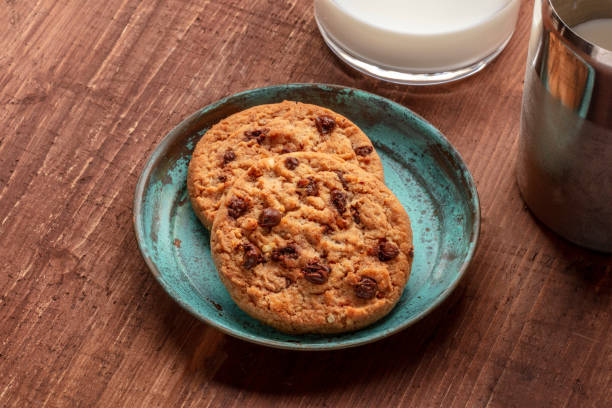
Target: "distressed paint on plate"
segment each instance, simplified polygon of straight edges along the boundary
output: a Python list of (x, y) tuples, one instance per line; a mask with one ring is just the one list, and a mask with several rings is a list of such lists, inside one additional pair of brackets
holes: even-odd
[[(201, 320), (231, 335), (248, 341), (273, 347), (303, 350), (319, 350), (345, 348), (376, 341), (413, 324), (442, 302), (458, 284), (474, 254), (479, 234), (480, 216), (478, 196), (472, 177), (460, 156), (437, 129), (407, 108), (382, 97), (359, 90), (331, 85), (309, 84), (289, 84), (251, 90), (228, 97), (206, 107), (187, 118), (167, 135), (149, 158), (137, 185), (134, 206), (134, 226), (140, 249), (147, 264), (164, 289), (184, 308)], [(411, 218), (415, 253), (411, 276), (404, 293), (398, 304), (389, 315), (369, 327), (355, 332), (337, 335), (285, 335), (249, 317), (236, 306), (219, 279), (210, 254), (209, 233), (198, 221), (192, 210), (186, 189), (186, 174), (191, 153), (198, 139), (213, 124), (234, 113), (255, 105), (279, 102), (283, 100), (293, 100), (325, 106), (351, 119), (371, 138), (383, 162), (387, 185), (397, 196)]]

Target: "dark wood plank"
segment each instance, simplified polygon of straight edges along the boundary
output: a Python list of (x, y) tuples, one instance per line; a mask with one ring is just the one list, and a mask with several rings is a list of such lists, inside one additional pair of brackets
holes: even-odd
[[(385, 84), (358, 74), (340, 63), (324, 45), (315, 27), (311, 1), (230, 0), (214, 1), (176, 0), (159, 1), (109, 0), (105, 2), (5, 0), (0, 6), (0, 105), (0, 284), (0, 406), (319, 406), (481, 406), (504, 407), (612, 406), (611, 256), (589, 252), (566, 243), (535, 221), (520, 199), (514, 177), (523, 77), (532, 5), (524, 0), (516, 34), (503, 54), (482, 73), (456, 84), (421, 88)], [(145, 160), (162, 136), (189, 113), (228, 94), (259, 86), (291, 82), (322, 82), (343, 84), (378, 93), (408, 106), (440, 128), (464, 156), (476, 180), (482, 201), (483, 224), (481, 244), (469, 273), (451, 298), (428, 318), (400, 334), (368, 346), (336, 352), (300, 353), (268, 349), (238, 341), (202, 324), (180, 309), (153, 280), (139, 254), (131, 225), (132, 193)]]

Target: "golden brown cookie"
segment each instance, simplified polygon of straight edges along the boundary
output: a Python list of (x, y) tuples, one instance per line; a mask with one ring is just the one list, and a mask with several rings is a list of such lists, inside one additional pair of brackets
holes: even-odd
[(380, 180), (353, 164), (323, 153), (301, 152), (271, 157), (255, 163), (248, 172), (236, 180), (223, 199), (214, 222), (211, 237), (211, 250), (220, 278), (239, 307), (252, 316), (284, 332), (297, 333), (334, 333), (355, 330), (370, 324), (387, 314), (399, 300), (409, 276), (413, 254), (412, 235), (408, 216), (396, 197)]
[(281, 103), (268, 105), (260, 105), (232, 115), (212, 127), (199, 141), (192, 156), (189, 167), (187, 184), (193, 209), (198, 217), (207, 228), (211, 227), (221, 198), (228, 187), (254, 163), (262, 158), (295, 151), (312, 151), (335, 154), (345, 160), (353, 162), (384, 181), (382, 164), (369, 139), (357, 126), (344, 117), (330, 110), (314, 105), (286, 101)]

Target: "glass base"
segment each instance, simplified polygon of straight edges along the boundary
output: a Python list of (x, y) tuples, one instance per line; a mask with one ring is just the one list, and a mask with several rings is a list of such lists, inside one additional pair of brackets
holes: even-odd
[(331, 37), (317, 19), (317, 23), (320, 32), (327, 46), (344, 62), (355, 69), (365, 74), (381, 80), (404, 85), (433, 85), (447, 83), (468, 77), (480, 71), (499, 55), (503, 50), (511, 39), (513, 31), (501, 45), (490, 54), (481, 60), (471, 65), (465, 67), (450, 71), (430, 73), (415, 73), (392, 70), (387, 68), (382, 68), (353, 55), (341, 46)]

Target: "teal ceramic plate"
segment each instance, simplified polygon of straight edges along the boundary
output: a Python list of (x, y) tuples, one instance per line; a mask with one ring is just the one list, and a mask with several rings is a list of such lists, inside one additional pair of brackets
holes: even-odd
[[(187, 118), (167, 135), (149, 158), (136, 188), (134, 208), (135, 231), (143, 257), (156, 278), (172, 298), (198, 318), (226, 333), (248, 341), (273, 347), (304, 350), (338, 349), (369, 343), (404, 329), (419, 320), (444, 300), (456, 286), (466, 270), (475, 250), (479, 233), (480, 214), (477, 192), (472, 178), (460, 156), (438, 130), (408, 109), (385, 98), (358, 90), (330, 85), (292, 84), (251, 90), (228, 97), (206, 107)], [(234, 304), (218, 277), (209, 251), (209, 233), (198, 221), (191, 208), (186, 189), (186, 174), (191, 152), (200, 136), (212, 125), (229, 115), (255, 105), (279, 102), (283, 100), (293, 100), (325, 106), (351, 119), (371, 138), (384, 164), (386, 182), (410, 215), (414, 235), (415, 257), (410, 278), (401, 300), (390, 314), (373, 325), (355, 332), (338, 335), (286, 335), (249, 317)]]

